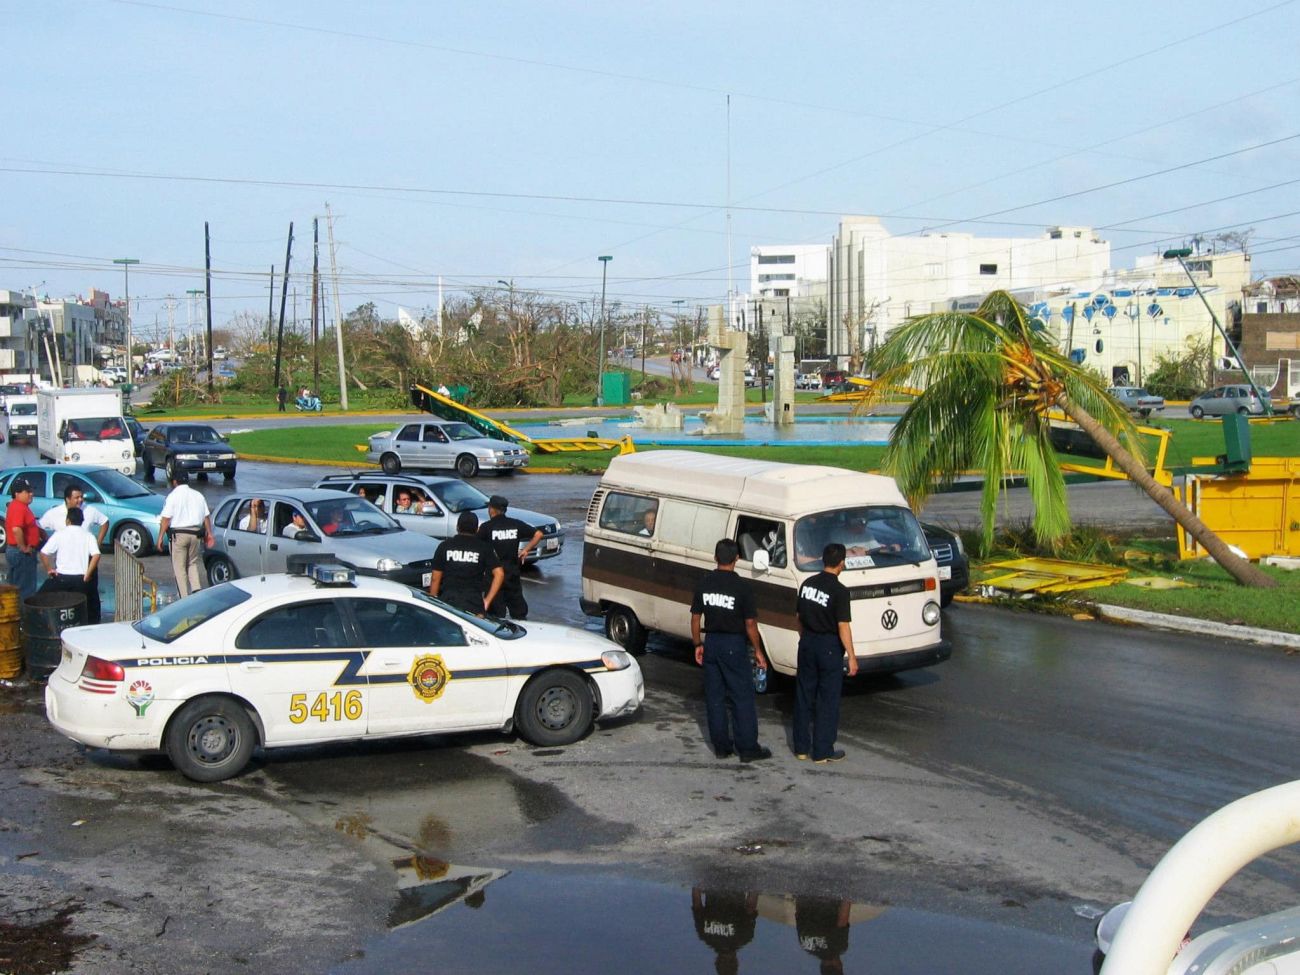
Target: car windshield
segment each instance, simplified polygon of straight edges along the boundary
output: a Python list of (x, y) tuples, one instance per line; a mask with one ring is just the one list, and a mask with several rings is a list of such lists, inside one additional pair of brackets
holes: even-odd
[(85, 472), (85, 476), (102, 491), (105, 496), (120, 500), (151, 495), (152, 492), (139, 483), (116, 471), (109, 469), (98, 469)]
[(411, 591), (422, 601), (451, 614), (500, 639), (511, 640), (519, 639), (527, 634), (526, 629), (518, 623), (494, 617), (478, 617), (464, 612), (427, 594), (427, 592), (412, 587)]
[(819, 571), (823, 568), (822, 553), (826, 545), (836, 542), (844, 545), (846, 550), (845, 569), (860, 569), (923, 562), (931, 557), (928, 544), (914, 514), (904, 506), (858, 506), (803, 517), (796, 523), (794, 533), (797, 568), (803, 571)]
[(181, 427), (173, 428), (170, 434), (170, 438), (173, 443), (200, 444), (217, 444), (222, 442), (216, 431), (212, 427), (198, 426), (192, 427)]
[(456, 422), (442, 425), (442, 428), (451, 441), (459, 441), (482, 438), (482, 435), (467, 423)]
[(458, 513), (469, 510), (477, 510), (487, 507), (488, 497), (472, 486), (460, 481), (449, 480), (445, 482), (430, 485), (430, 489), (443, 506), (453, 513)]
[(333, 499), (310, 502), (306, 506), (311, 517), (325, 534), (335, 538), (351, 536), (381, 534), (406, 531), (395, 520), (361, 497), (349, 497), (344, 499)]
[(36, 405), (33, 403), (14, 403), (9, 408), (10, 415), (36, 415)]
[(145, 617), (131, 626), (141, 635), (160, 642), (169, 643), (202, 624), (250, 598), (249, 593), (229, 583), (200, 590)]

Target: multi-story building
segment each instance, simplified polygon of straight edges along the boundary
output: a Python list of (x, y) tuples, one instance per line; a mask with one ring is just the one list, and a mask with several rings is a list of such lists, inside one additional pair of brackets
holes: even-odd
[(89, 299), (53, 299), (0, 289), (0, 372), (37, 377), (53, 382), (57, 372), (64, 382), (77, 383), (95, 380), (98, 367), (109, 357), (103, 354), (124, 341), (124, 312), (120, 304), (112, 304), (107, 293), (92, 289)]
[(827, 278), (828, 252), (825, 244), (810, 245), (766, 245), (751, 248), (750, 263), (751, 267), (750, 298), (772, 299), (797, 298), (808, 296), (811, 290), (822, 287)]
[(893, 237), (875, 216), (844, 216), (830, 248), (828, 270), (828, 353), (835, 357), (850, 357), (869, 349), (909, 316), (923, 313), (956, 295), (983, 294), (996, 290), (1022, 290), (1052, 286), (1073, 291), (1102, 279), (1110, 265), (1110, 245), (1087, 227), (1050, 227), (1037, 238), (985, 238), (966, 233), (947, 232)]
[(28, 370), (25, 344), (28, 338), (25, 314), (36, 305), (31, 295), (9, 290), (0, 290), (0, 372), (11, 373)]

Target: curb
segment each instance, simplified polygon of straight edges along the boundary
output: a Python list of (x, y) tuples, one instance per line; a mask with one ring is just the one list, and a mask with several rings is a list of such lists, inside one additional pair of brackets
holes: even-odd
[(1183, 617), (1105, 604), (1094, 604), (1096, 612), (1104, 619), (1165, 629), (1245, 641), (1300, 650), (1300, 634), (1296, 634), (1251, 627)]

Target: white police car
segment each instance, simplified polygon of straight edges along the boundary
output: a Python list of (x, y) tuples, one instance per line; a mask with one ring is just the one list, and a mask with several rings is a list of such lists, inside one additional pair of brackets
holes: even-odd
[(61, 661), (46, 686), (46, 716), (58, 731), (85, 745), (119, 751), (165, 751), (182, 774), (197, 781), (217, 781), (240, 773), (255, 748), (341, 740), (512, 728), (535, 745), (563, 745), (579, 740), (596, 720), (635, 713), (645, 696), (641, 669), (628, 654), (602, 637), (565, 626), (472, 618), (415, 589), (382, 579), (359, 577), (343, 566), (314, 564), (299, 573), (235, 580), (193, 594), (135, 623), (115, 623), (64, 630)]

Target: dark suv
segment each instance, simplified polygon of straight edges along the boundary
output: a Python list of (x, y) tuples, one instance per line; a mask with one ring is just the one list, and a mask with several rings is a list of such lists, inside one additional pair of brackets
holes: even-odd
[(164, 423), (154, 427), (143, 441), (142, 462), (144, 478), (151, 478), (155, 467), (164, 470), (169, 481), (180, 468), (192, 474), (206, 475), (219, 472), (228, 480), (234, 480), (236, 473), (236, 454), (225, 438), (210, 426), (190, 423)]
[(949, 605), (956, 594), (965, 590), (969, 584), (969, 565), (960, 536), (953, 532), (932, 523), (922, 523), (921, 527), (938, 564), (940, 577), (941, 605), (945, 607)]

